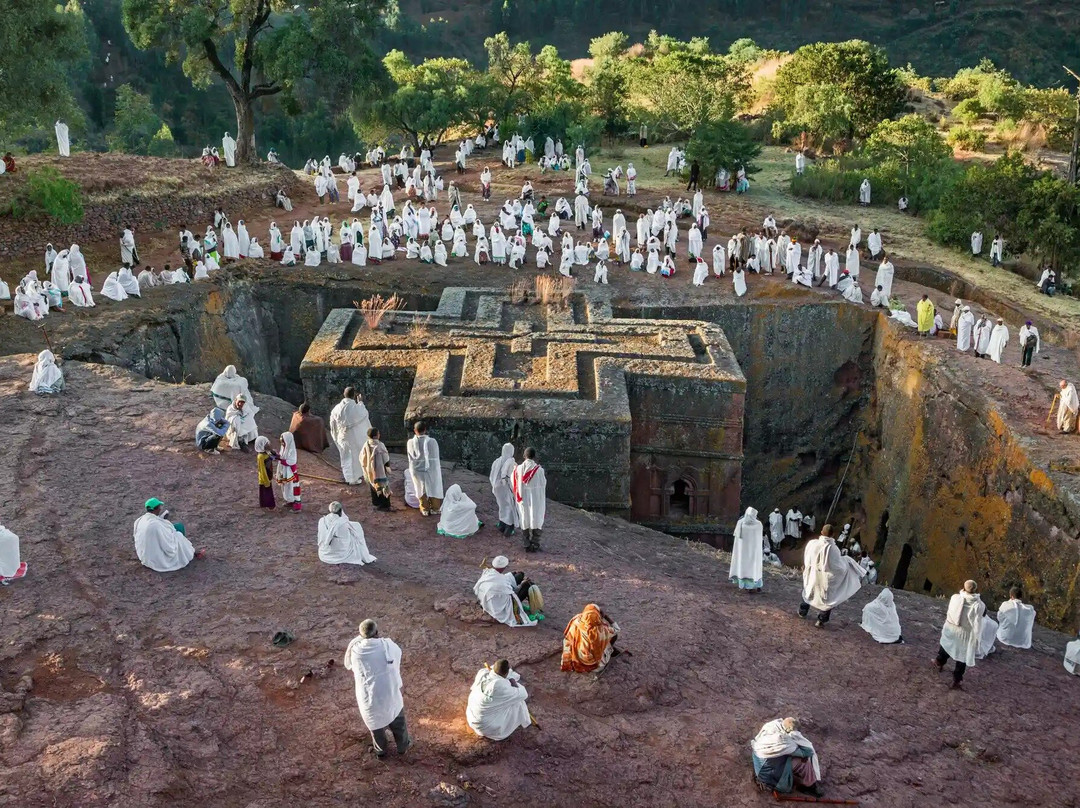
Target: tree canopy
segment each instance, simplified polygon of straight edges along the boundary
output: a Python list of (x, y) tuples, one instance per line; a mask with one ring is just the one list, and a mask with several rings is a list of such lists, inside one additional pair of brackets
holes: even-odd
[(761, 146), (753, 140), (745, 125), (737, 121), (728, 119), (711, 121), (697, 127), (687, 146), (687, 158), (692, 161), (697, 161), (702, 168), (704, 177), (713, 177), (718, 169), (727, 169), (733, 176), (740, 166), (749, 174), (757, 173), (759, 169), (753, 162), (761, 152)]
[(386, 0), (140, 0), (123, 0), (123, 18), (125, 27), (138, 48), (162, 47), (170, 60), (182, 59), (185, 73), (197, 87), (206, 87), (215, 75), (223, 82), (236, 108), (238, 159), (244, 162), (255, 158), (253, 103), (260, 98), (281, 94), (286, 110), (298, 112), (311, 87), (320, 98), (335, 103), (348, 101), (378, 73), (379, 67), (368, 44), (378, 24)]

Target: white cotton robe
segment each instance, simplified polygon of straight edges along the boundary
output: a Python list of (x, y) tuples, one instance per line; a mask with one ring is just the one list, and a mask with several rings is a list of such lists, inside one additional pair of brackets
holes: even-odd
[(320, 561), (329, 564), (349, 564), (362, 565), (375, 562), (377, 560), (368, 550), (363, 529), (359, 522), (351, 521), (344, 513), (329, 513), (321, 518), (318, 524), (318, 554)]
[(49, 349), (40, 352), (34, 368), (29, 386), (29, 391), (40, 394), (51, 394), (58, 393), (63, 390), (64, 382), (63, 374), (56, 365), (54, 355)]
[(409, 473), (412, 478), (416, 493), (419, 498), (427, 497), (437, 499), (443, 499), (443, 485), (438, 442), (427, 435), (415, 435), (407, 441), (407, 454), (409, 465)]
[(987, 352), (993, 361), (1000, 364), (1004, 350), (1009, 341), (1009, 334), (1007, 326), (1003, 324), (996, 324), (992, 330), (987, 348)]
[(330, 413), (329, 428), (331, 436), (338, 449), (342, 474), (347, 484), (357, 484), (363, 481), (363, 470), (359, 460), (361, 451), (368, 438), (367, 433), (371, 426), (368, 410), (362, 402), (351, 399), (342, 399)]
[(12, 578), (18, 573), (22, 565), (20, 553), (19, 537), (14, 533), (0, 524), (0, 578)]
[(478, 672), (470, 690), (466, 711), (466, 719), (470, 728), (479, 736), (498, 741), (508, 738), (516, 729), (530, 727), (531, 720), (526, 703), (529, 694), (520, 682), (520, 676), (511, 669), (505, 677), (500, 676), (486, 666)]
[(882, 292), (886, 298), (891, 297), (891, 293), (895, 270), (894, 265), (888, 261), (883, 261), (880, 265), (877, 271), (873, 285), (875, 289), (879, 284), (882, 288)]
[(969, 311), (965, 311), (961, 315), (958, 321), (957, 328), (957, 350), (965, 352), (971, 349), (973, 331), (975, 320), (974, 315)]
[(897, 642), (901, 637), (901, 628), (892, 590), (886, 587), (873, 602), (866, 604), (863, 609), (861, 627), (872, 636), (875, 641), (885, 644), (891, 644)]
[(60, 156), (65, 157), (70, 157), (70, 143), (69, 128), (67, 124), (59, 120), (55, 123), (55, 132)]
[(403, 711), (402, 680), (400, 669), (402, 654), (400, 647), (390, 638), (364, 638), (357, 636), (349, 643), (344, 658), (344, 667), (353, 672), (355, 693), (361, 717), (368, 730), (385, 729)]
[(942, 628), (940, 645), (954, 661), (965, 663), (969, 667), (975, 664), (980, 638), (981, 622), (985, 613), (985, 607), (979, 595), (965, 592), (960, 592), (951, 597), (948, 608), (946, 621)]
[(481, 523), (476, 514), (476, 503), (461, 490), (460, 485), (454, 484), (447, 489), (441, 507), (440, 520), (437, 527), (437, 534), (456, 538), (467, 538), (479, 530)]
[(511, 476), (511, 485), (517, 506), (520, 525), (522, 529), (539, 530), (543, 528), (546, 512), (546, 475), (544, 469), (533, 460), (527, 459), (517, 466)]
[(808, 543), (804, 551), (803, 600), (817, 610), (831, 610), (853, 596), (861, 587), (866, 572), (852, 557), (842, 555), (834, 540), (828, 537), (820, 536)]
[(515, 498), (511, 486), (511, 478), (516, 467), (513, 444), (507, 442), (502, 448), (500, 457), (495, 460), (490, 468), (489, 479), (493, 495), (497, 503), (500, 523), (507, 526), (518, 527), (520, 520)]
[(749, 506), (742, 518), (737, 522), (733, 534), (733, 545), (729, 575), (729, 580), (741, 589), (761, 589), (763, 576), (763, 525), (757, 518), (757, 510)]
[(153, 513), (144, 513), (134, 524), (134, 538), (137, 556), (142, 564), (157, 572), (169, 572), (181, 569), (191, 562), (195, 555), (195, 551), (190, 541), (169, 521)]
[(996, 636), (998, 641), (1007, 646), (1023, 649), (1030, 649), (1032, 642), (1032, 631), (1036, 614), (1034, 607), (1017, 600), (1010, 600), (1003, 603), (999, 608), (997, 616), (999, 625)]
[(511, 572), (500, 572), (490, 568), (484, 570), (474, 587), (474, 593), (485, 612), (499, 622), (512, 627), (530, 627), (536, 625), (536, 621), (530, 618), (523, 608), (516, 594), (516, 582)]

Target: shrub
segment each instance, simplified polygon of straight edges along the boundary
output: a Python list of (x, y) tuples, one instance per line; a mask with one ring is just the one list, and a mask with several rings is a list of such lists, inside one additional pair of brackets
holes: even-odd
[(53, 167), (47, 166), (28, 170), (24, 185), (18, 190), (10, 207), (12, 217), (25, 219), (46, 217), (59, 224), (69, 225), (81, 222), (84, 216), (84, 211), (79, 184), (65, 178)]
[(948, 144), (953, 147), (968, 151), (979, 151), (985, 146), (987, 139), (987, 134), (966, 124), (955, 127), (948, 133), (947, 140)]
[(977, 97), (972, 97), (963, 100), (956, 105), (952, 112), (953, 117), (963, 123), (967, 124), (971, 124), (975, 122), (984, 115), (986, 111)]

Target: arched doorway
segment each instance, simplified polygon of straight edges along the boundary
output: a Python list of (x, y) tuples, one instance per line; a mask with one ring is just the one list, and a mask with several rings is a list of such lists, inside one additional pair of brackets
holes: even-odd
[(693, 485), (685, 479), (679, 479), (674, 482), (669, 498), (668, 507), (668, 517), (674, 517), (688, 516), (692, 515), (692, 503)]
[(906, 583), (909, 567), (913, 554), (913, 550), (910, 544), (905, 543), (902, 549), (900, 559), (897, 565), (893, 580), (892, 588), (899, 589), (903, 589)]

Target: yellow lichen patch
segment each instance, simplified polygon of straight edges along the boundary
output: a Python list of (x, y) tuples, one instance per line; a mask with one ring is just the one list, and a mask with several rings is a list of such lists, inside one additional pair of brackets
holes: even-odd
[(987, 413), (987, 423), (997, 437), (1000, 437), (1006, 433), (1007, 427), (1000, 414), (996, 410), (992, 409)]
[(1035, 468), (1030, 471), (1029, 478), (1030, 482), (1039, 489), (1046, 495), (1053, 495), (1054, 485), (1052, 481), (1046, 473), (1040, 469)]
[(205, 304), (205, 310), (207, 314), (216, 315), (220, 315), (224, 313), (225, 309), (225, 301), (223, 296), (218, 290), (212, 290), (207, 293)]

